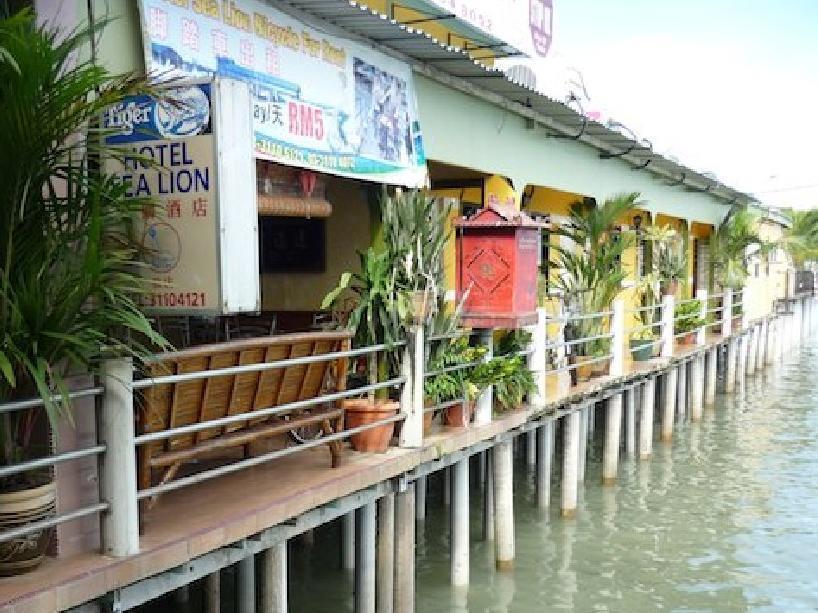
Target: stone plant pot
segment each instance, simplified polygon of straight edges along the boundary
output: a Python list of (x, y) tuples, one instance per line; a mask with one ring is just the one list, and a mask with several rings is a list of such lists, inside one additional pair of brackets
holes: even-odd
[[(423, 422), (423, 432), (424, 436), (430, 433), (434, 418), (436, 413), (433, 411), (424, 411)], [(427, 409), (437, 404), (431, 399), (427, 399), (424, 403), (424, 408)]]
[[(398, 401), (390, 400), (347, 399), (342, 401), (341, 405), (345, 413), (345, 429), (351, 429), (361, 426), (374, 423), (393, 416), (397, 414), (400, 405)], [(366, 429), (350, 436), (351, 445), (356, 451), (382, 453), (386, 451), (395, 430), (395, 423), (393, 422)]]
[(639, 362), (648, 360), (652, 358), (654, 351), (653, 340), (641, 340), (631, 339), (629, 342), (629, 348), (630, 348), (633, 360)]
[(444, 412), (444, 424), (448, 426), (459, 427), (466, 427), (471, 421), (474, 412), (475, 404), (473, 401), (467, 401), (446, 408)]
[[(0, 532), (22, 527), (27, 524), (46, 519), (54, 515), (56, 506), (56, 484), (52, 481), (45, 484), (11, 492), (0, 493)], [(34, 569), (42, 562), (49, 545), (54, 530), (49, 528), (37, 531), (28, 535), (0, 543), (0, 575), (4, 576), (20, 574)]]

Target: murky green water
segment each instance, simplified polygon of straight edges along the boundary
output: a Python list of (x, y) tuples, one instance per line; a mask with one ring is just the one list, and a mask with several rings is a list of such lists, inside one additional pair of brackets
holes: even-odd
[[(604, 489), (600, 484), (600, 448), (593, 451), (576, 521), (559, 519), (558, 461), (555, 465), (552, 511), (543, 515), (536, 509), (533, 476), (519, 463), (515, 473), (516, 567), (513, 573), (498, 573), (494, 570), (492, 545), (482, 541), (478, 490), (472, 489), (472, 529), (471, 588), (454, 591), (449, 585), (447, 513), (439, 498), (430, 493), (429, 516), (419, 538), (417, 564), (417, 610), (426, 613), (458, 611), (528, 612), (556, 610), (637, 612), (644, 611), (818, 611), (818, 347), (804, 350), (777, 370), (751, 378), (744, 393), (718, 398), (716, 410), (707, 412), (703, 424), (678, 424), (672, 448), (657, 443), (650, 462), (622, 460), (618, 486)], [(337, 543), (331, 528), (320, 532), (311, 553), (299, 546), (292, 551), (290, 595), (292, 611), (351, 611), (351, 580), (336, 568)]]

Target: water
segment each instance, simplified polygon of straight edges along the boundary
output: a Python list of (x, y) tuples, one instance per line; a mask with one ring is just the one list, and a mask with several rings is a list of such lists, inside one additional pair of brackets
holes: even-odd
[[(633, 612), (650, 611), (818, 611), (818, 422), (818, 347), (807, 348), (780, 367), (751, 378), (744, 393), (718, 397), (716, 409), (707, 411), (702, 424), (677, 424), (672, 447), (657, 442), (650, 462), (622, 459), (617, 487), (601, 487), (601, 448), (593, 449), (576, 521), (559, 519), (559, 462), (555, 462), (552, 510), (544, 515), (537, 511), (533, 477), (520, 462), (515, 468), (516, 564), (513, 574), (495, 572), (492, 545), (481, 540), (479, 490), (472, 488), (471, 587), (457, 591), (449, 585), (447, 514), (434, 490), (430, 492), (428, 519), (419, 536), (417, 562), (418, 612), (535, 612), (556, 610)], [(290, 585), (291, 611), (351, 611), (351, 579), (337, 569), (337, 527), (329, 527), (318, 533), (315, 548), (293, 547)]]

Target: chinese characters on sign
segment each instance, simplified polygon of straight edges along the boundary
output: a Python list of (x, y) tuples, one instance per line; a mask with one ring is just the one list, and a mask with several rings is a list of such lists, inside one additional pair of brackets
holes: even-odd
[(149, 310), (159, 313), (216, 313), (220, 307), (219, 263), (217, 245), (217, 201), (214, 139), (211, 128), (210, 85), (198, 85), (170, 90), (160, 101), (144, 96), (132, 97), (108, 109), (103, 118), (103, 126), (110, 131), (108, 143), (122, 148), (125, 153), (123, 160), (109, 162), (109, 170), (121, 178), (131, 196), (149, 198), (139, 215), (137, 232), (141, 239), (148, 277), (156, 283), (146, 299)]
[(144, 33), (147, 66), (154, 74), (198, 76), (221, 75), (251, 84), (252, 110), (256, 154), (259, 158), (327, 173), (410, 186), (424, 185), (426, 169), (411, 69), (404, 63), (356, 43), (311, 28), (260, 0), (139, 0), (146, 26)]

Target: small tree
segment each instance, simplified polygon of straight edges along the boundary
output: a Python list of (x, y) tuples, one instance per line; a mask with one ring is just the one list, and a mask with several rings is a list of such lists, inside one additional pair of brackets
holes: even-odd
[[(127, 196), (124, 188), (116, 179), (101, 170), (100, 160), (115, 153), (106, 149), (97, 121), (105, 109), (128, 95), (147, 90), (140, 79), (113, 76), (100, 66), (81, 60), (83, 47), (98, 30), (89, 28), (65, 34), (37, 25), (33, 12), (26, 10), (0, 22), (0, 166), (3, 170), (0, 197), (0, 401), (38, 393), (52, 423), (67, 412), (66, 376), (73, 372), (94, 371), (103, 355), (144, 355), (149, 350), (136, 339), (164, 346), (139, 307), (139, 295), (146, 288), (138, 273), (132, 222), (145, 202)], [(30, 441), (39, 410), (3, 414), (0, 420), (0, 466), (31, 456)], [(62, 394), (63, 401), (52, 401), (54, 392)]]

